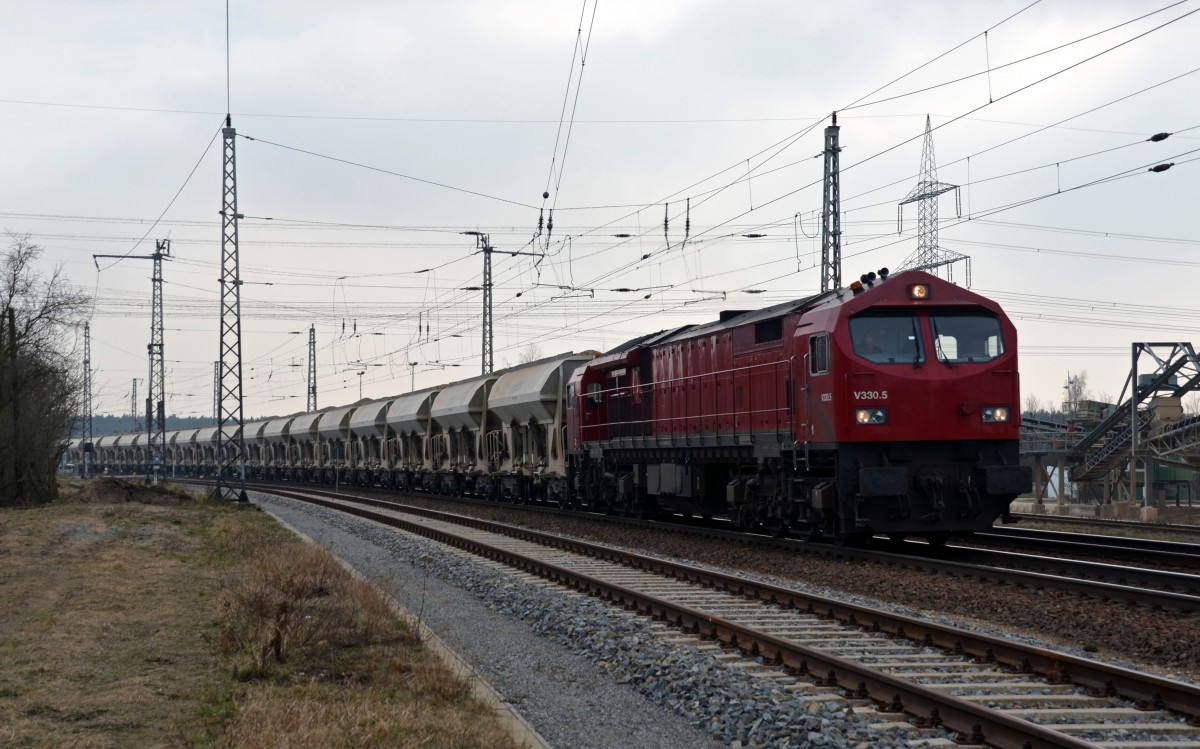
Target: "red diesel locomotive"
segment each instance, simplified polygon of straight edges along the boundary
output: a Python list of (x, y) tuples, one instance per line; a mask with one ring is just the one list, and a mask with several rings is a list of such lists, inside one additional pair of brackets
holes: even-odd
[(575, 499), (591, 506), (646, 515), (665, 511), (731, 519), (737, 526), (803, 532), (845, 541), (880, 533), (923, 536), (934, 542), (990, 527), (1017, 495), (1031, 489), (1031, 470), (1019, 464), (1019, 388), (1015, 328), (995, 302), (929, 274), (915, 270), (890, 277), (885, 268), (846, 288), (755, 311), (726, 311), (717, 321), (638, 337), (577, 369), (567, 384), (568, 471)]

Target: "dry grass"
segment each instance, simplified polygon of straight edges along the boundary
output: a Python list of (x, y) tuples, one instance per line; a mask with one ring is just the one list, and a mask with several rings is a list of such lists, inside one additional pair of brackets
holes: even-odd
[(492, 713), (469, 696), (469, 687), (430, 657), (410, 630), (393, 616), (388, 601), (375, 587), (348, 574), (326, 551), (299, 543), (266, 516), (205, 502), (186, 494), (107, 480), (64, 490), (65, 501), (40, 509), (0, 510), (0, 747), (363, 747), (367, 746), (506, 747), (514, 744)]
[(0, 746), (37, 747), (111, 747), (176, 745), (171, 735), (190, 731), (189, 724), (221, 677), (219, 658), (205, 638), (215, 621), (213, 606), (218, 575), (191, 562), (202, 550), (206, 513), (186, 507), (131, 504), (61, 502), (44, 507), (0, 511), (0, 695)]

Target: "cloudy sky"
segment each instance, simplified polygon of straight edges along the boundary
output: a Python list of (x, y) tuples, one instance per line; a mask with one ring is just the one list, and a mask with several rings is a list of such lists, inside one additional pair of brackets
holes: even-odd
[[(971, 256), (971, 287), (1002, 302), (1019, 327), (1023, 391), (1057, 403), (1066, 375), (1086, 370), (1093, 392), (1116, 395), (1128, 370), (1130, 341), (1193, 340), (1200, 306), (1195, 297), (1200, 121), (1200, 0), (1170, 3), (1066, 0), (969, 2), (566, 1), (328, 2), (230, 0), (230, 107), (237, 134), (247, 418), (303, 410), (307, 329), (316, 325), (321, 406), (398, 393), (479, 373), (482, 259), (468, 230), (488, 233), (495, 248), (529, 255), (494, 255), (497, 366), (529, 351), (602, 350), (641, 333), (806, 295), (818, 289), (823, 129), (837, 109), (843, 149), (844, 278), (902, 263), (916, 247), (916, 210), (910, 205), (898, 234), (896, 205), (916, 182), (926, 115), (932, 120), (941, 181), (963, 186), (940, 199), (941, 246)], [(96, 300), (92, 323), (98, 412), (126, 413), (132, 377), (146, 377), (150, 262), (92, 260), (92, 254), (148, 254), (157, 239), (169, 239), (176, 259), (165, 267), (169, 411), (191, 416), (212, 413), (212, 363), (217, 354), (221, 124), (227, 108), (224, 2), (70, 2), (6, 3), (0, 13), (0, 130), (5, 140), (0, 227), (29, 235)]]

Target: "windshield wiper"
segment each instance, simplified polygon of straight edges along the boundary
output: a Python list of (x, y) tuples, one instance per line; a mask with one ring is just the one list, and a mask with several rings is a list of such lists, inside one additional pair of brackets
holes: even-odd
[(944, 352), (940, 338), (935, 335), (935, 349), (938, 360), (946, 364), (947, 367), (952, 368), (956, 365), (951, 362)]

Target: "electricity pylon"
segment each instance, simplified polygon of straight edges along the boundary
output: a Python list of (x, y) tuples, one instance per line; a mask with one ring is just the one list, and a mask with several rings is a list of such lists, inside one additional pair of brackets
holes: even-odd
[(959, 186), (938, 181), (930, 117), (927, 115), (921, 162), (921, 168), (918, 183), (898, 205), (898, 231), (902, 231), (903, 206), (914, 202), (918, 204), (918, 247), (916, 252), (902, 263), (898, 270), (924, 270), (953, 282), (953, 263), (965, 260), (966, 286), (970, 287), (970, 258), (960, 253), (940, 247), (938, 241), (938, 200), (940, 195), (953, 190), (956, 197), (956, 213), (961, 217), (961, 195)]

